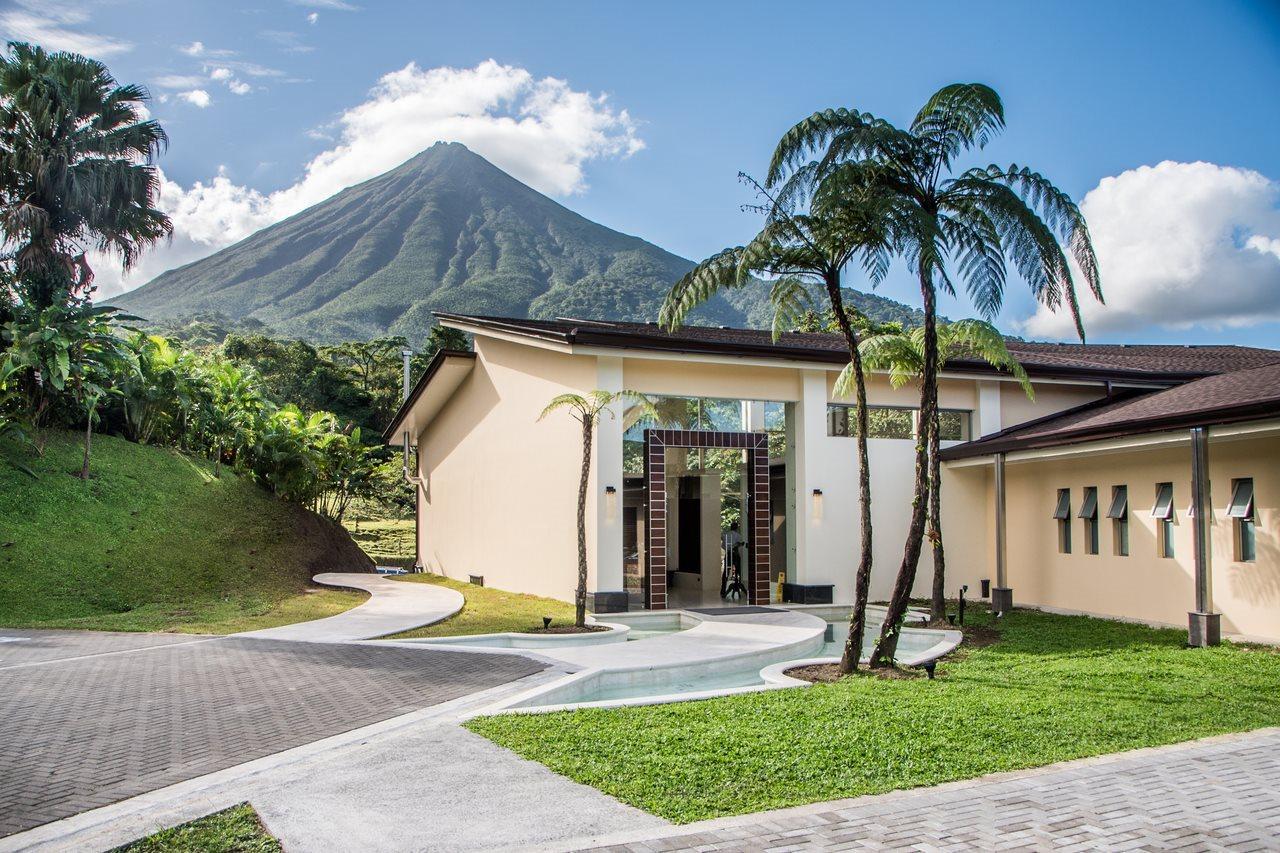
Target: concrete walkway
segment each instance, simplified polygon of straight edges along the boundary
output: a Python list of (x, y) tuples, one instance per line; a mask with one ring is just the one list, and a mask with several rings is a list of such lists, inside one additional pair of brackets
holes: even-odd
[(372, 573), (322, 573), (312, 579), (319, 584), (364, 590), (370, 594), (370, 599), (357, 607), (331, 617), (234, 635), (243, 638), (320, 642), (345, 642), (375, 638), (435, 623), (455, 614), (462, 608), (465, 599), (459, 592), (439, 585), (397, 581)]
[[(462, 851), (504, 849), (523, 850), (569, 838), (668, 826), (667, 822), (551, 772), (459, 727), (458, 720), (477, 707), (497, 700), (504, 691), (526, 689), (537, 680), (556, 677), (558, 673), (539, 673), (525, 679), (165, 788), (0, 840), (0, 851), (95, 851), (107, 849), (247, 800), (288, 850), (322, 853), (329, 851)], [(475, 655), (457, 655), (472, 660), (486, 660)]]
[(631, 832), (579, 839), (541, 848), (545, 850), (607, 850), (613, 853), (651, 853), (655, 851), (813, 851), (883, 849), (946, 850), (1274, 850), (1280, 847), (1280, 729), (1272, 728), (1158, 748), (1144, 749), (943, 785), (702, 822), (666, 830)]

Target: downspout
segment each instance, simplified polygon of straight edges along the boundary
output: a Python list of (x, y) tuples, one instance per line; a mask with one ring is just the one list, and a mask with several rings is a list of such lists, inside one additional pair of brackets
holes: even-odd
[(1217, 645), (1220, 641), (1220, 614), (1213, 612), (1211, 577), (1211, 532), (1210, 528), (1212, 505), (1210, 494), (1208, 432), (1206, 427), (1191, 428), (1194, 562), (1195, 596), (1195, 610), (1189, 613), (1188, 645), (1195, 647)]

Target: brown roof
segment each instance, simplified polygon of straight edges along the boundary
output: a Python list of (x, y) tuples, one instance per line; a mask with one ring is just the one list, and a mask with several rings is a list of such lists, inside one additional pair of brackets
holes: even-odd
[[(824, 333), (784, 333), (776, 342), (769, 331), (718, 327), (685, 327), (671, 333), (654, 324), (565, 319), (540, 320), (437, 313), (438, 318), (496, 331), (559, 343), (672, 352), (728, 355), (844, 364), (848, 354), (841, 336)], [(1043, 378), (1075, 378), (1105, 381), (1139, 381), (1172, 384), (1211, 375), (1280, 362), (1280, 351), (1229, 345), (1159, 345), (1065, 344), (1010, 341), (1007, 346), (1031, 376)], [(983, 360), (949, 360), (947, 370), (985, 374), (997, 372)]]
[(1107, 398), (1016, 426), (983, 438), (950, 448), (942, 452), (942, 458), (950, 460), (1010, 451), (1033, 449), (1182, 428), (1280, 417), (1280, 362), (1268, 365), (1211, 376), (1158, 392)]

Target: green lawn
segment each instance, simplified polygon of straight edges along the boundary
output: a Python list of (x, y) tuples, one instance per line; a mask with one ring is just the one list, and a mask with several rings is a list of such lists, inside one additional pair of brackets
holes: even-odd
[(364, 593), (318, 588), (310, 583), (312, 573), (346, 567), (359, 570), (363, 557), (341, 529), (297, 507), (279, 501), (255, 485), (225, 470), (215, 478), (211, 463), (167, 449), (144, 446), (107, 436), (95, 437), (91, 479), (85, 482), (70, 474), (80, 468), (79, 436), (51, 432), (45, 456), (25, 458), (36, 479), (0, 462), (0, 626), (223, 633), (269, 627), (335, 614), (364, 601)]
[[(834, 684), (659, 706), (476, 718), (467, 727), (562, 774), (672, 821), (681, 822), (932, 784), (1071, 759), (1280, 724), (1280, 651), (1227, 644), (1213, 649), (1185, 649), (1185, 632), (1019, 610), (1003, 621), (1000, 642), (960, 653), (939, 665), (937, 681), (853, 677)], [(991, 624), (986, 611), (970, 609), (972, 623)]]
[(179, 826), (167, 829), (115, 849), (112, 853), (224, 853), (277, 853), (282, 850), (280, 843), (266, 831), (254, 809), (247, 802)]
[(383, 518), (373, 519), (353, 516), (346, 521), (345, 525), (352, 537), (373, 560), (380, 565), (412, 565), (415, 554), (414, 540), (415, 524), (414, 519), (391, 519)]
[(552, 599), (479, 586), (430, 574), (414, 574), (395, 577), (399, 581), (436, 584), (460, 591), (466, 599), (463, 609), (453, 616), (439, 623), (393, 635), (389, 638), (432, 637), (507, 632), (519, 632), (542, 627), (544, 616), (552, 616), (554, 625), (573, 624), (574, 608), (572, 604)]

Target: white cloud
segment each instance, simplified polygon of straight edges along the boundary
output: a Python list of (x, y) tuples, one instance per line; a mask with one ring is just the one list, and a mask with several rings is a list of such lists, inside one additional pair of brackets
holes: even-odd
[(180, 51), (190, 56), (202, 56), (205, 52), (205, 45), (200, 41), (194, 41), (190, 44), (179, 48)]
[(339, 11), (357, 11), (361, 8), (344, 0), (288, 0), (294, 5), (310, 8), (325, 9)]
[(133, 44), (124, 40), (86, 31), (81, 27), (89, 22), (90, 16), (83, 2), (71, 3), (54, 0), (17, 0), (12, 7), (0, 13), (0, 33), (5, 41), (22, 41), (38, 44), (51, 51), (68, 51), (78, 53), (97, 59), (103, 59), (132, 50)]
[[(1145, 166), (1103, 179), (1081, 202), (1098, 257), (1106, 305), (1083, 296), (1081, 307), (1087, 333), (1115, 332), (1159, 326), (1168, 329), (1240, 327), (1280, 319), (1280, 184), (1255, 171), (1203, 162), (1185, 163), (1166, 161), (1154, 166)], [(1020, 326), (1029, 335), (1062, 338), (1074, 337), (1070, 317), (1063, 310), (1054, 315), (1042, 307)]]
[(319, 13), (317, 12), (311, 12), (306, 15), (306, 21), (310, 24), (314, 26), (318, 23)]
[(185, 89), (198, 87), (204, 83), (204, 78), (198, 75), (178, 75), (162, 75), (154, 80), (155, 85), (165, 88), (174, 89)]
[(234, 183), (224, 174), (186, 189), (165, 179), (159, 204), (174, 220), (173, 244), (154, 248), (125, 280), (108, 258), (94, 257), (99, 295), (105, 297), (143, 283), (163, 271), (201, 257), (329, 197), (340, 190), (388, 171), (438, 141), (459, 141), (520, 180), (547, 194), (566, 196), (586, 190), (584, 167), (591, 160), (629, 156), (644, 147), (626, 110), (613, 110), (604, 97), (572, 89), (566, 81), (550, 77), (534, 78), (527, 70), (489, 60), (471, 69), (439, 68), (421, 70), (414, 64), (382, 76), (366, 101), (345, 112), (334, 124), (338, 142), (312, 159), (296, 184), (268, 195)]
[(192, 90), (178, 93), (177, 97), (201, 109), (206, 108), (212, 103), (212, 99), (206, 90), (200, 89)]
[(228, 87), (233, 94), (238, 95), (245, 95), (252, 91), (252, 87), (248, 84), (234, 79), (228, 83)]
[(216, 67), (210, 74), (210, 79), (217, 81), (223, 81), (232, 79), (233, 75), (229, 68), (221, 67)]

